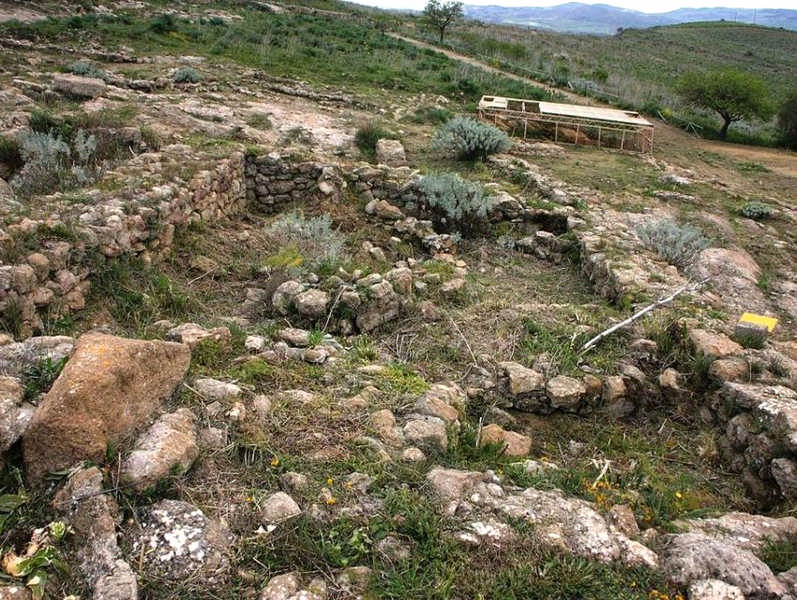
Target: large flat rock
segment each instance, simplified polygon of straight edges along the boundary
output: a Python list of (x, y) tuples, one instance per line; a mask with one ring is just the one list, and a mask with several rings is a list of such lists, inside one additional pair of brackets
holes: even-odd
[(170, 396), (187, 371), (190, 360), (190, 351), (187, 345), (170, 342), (134, 340), (96, 333), (87, 333), (78, 340), (72, 357), (35, 412), (23, 438), (24, 456), (28, 479), (38, 483), (46, 472), (67, 468), (83, 460), (103, 463), (108, 445), (116, 443), (128, 433), (142, 426), (152, 415), (164, 399)]

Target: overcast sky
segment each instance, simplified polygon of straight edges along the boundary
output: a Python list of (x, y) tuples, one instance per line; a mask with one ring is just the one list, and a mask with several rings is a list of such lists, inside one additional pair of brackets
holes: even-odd
[[(651, 13), (666, 12), (683, 7), (711, 7), (715, 6), (733, 8), (774, 8), (797, 9), (797, 0), (766, 0), (757, 6), (755, 0), (709, 0), (705, 4), (693, 1), (686, 2), (677, 0), (647, 0), (641, 9), (639, 0), (609, 0), (602, 2), (591, 2), (587, 0), (579, 0), (590, 4), (599, 3)], [(511, 6), (552, 6), (565, 3), (569, 0), (465, 0), (465, 4)], [(427, 0), (358, 0), (358, 3), (382, 8), (422, 10)]]

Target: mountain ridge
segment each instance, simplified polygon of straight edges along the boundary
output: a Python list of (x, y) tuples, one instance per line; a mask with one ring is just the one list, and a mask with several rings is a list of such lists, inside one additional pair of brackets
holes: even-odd
[(694, 22), (719, 21), (743, 23), (797, 30), (797, 10), (783, 9), (736, 9), (723, 7), (711, 8), (684, 8), (662, 13), (650, 13), (603, 4), (591, 4), (571, 2), (551, 7), (505, 7), (497, 5), (478, 6), (465, 4), (464, 11), (468, 18), (495, 23), (511, 24), (564, 32), (600, 34), (606, 35), (615, 33), (619, 28), (645, 28)]

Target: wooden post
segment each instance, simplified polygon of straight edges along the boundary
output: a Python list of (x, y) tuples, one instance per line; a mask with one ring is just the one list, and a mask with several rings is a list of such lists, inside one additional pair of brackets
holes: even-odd
[(620, 149), (623, 150), (624, 148), (625, 133), (625, 129), (622, 130), (621, 145)]
[(575, 138), (575, 145), (578, 145), (579, 136), (580, 128), (580, 123), (577, 123), (577, 126)]
[(599, 125), (598, 128), (598, 137), (597, 146), (599, 150), (601, 146), (601, 133), (602, 129)]
[(527, 134), (527, 126), (528, 120), (524, 118), (524, 131), (523, 138), (525, 141)]
[(555, 124), (555, 142), (558, 142), (558, 121), (556, 121)]

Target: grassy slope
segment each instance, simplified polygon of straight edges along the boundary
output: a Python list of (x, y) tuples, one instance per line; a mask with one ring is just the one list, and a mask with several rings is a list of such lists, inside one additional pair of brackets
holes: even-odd
[[(572, 81), (578, 86), (590, 82), (603, 90), (619, 97), (621, 103), (648, 110), (670, 108), (691, 117), (672, 92), (672, 85), (684, 72), (697, 69), (711, 69), (731, 66), (753, 73), (764, 80), (770, 88), (772, 102), (778, 107), (794, 88), (797, 77), (797, 32), (735, 23), (698, 23), (643, 29), (628, 29), (620, 35), (606, 37), (533, 31), (524, 28), (478, 24), (474, 22), (464, 22), (449, 34), (448, 42), (457, 49), (471, 55), (489, 58), (508, 68), (539, 77)], [(764, 136), (770, 135), (768, 128), (763, 127)]]

